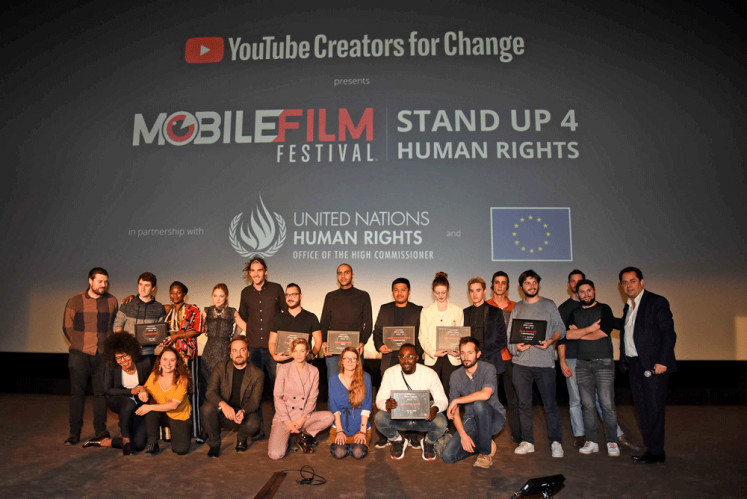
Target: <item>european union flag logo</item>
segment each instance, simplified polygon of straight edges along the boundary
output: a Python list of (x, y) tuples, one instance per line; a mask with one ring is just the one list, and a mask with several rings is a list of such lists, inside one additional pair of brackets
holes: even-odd
[(506, 208), (492, 207), (491, 215), (492, 261), (572, 261), (572, 245), (570, 208)]

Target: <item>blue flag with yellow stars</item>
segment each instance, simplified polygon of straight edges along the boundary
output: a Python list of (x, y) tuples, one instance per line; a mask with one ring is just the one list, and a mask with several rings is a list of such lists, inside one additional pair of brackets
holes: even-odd
[(572, 261), (571, 217), (570, 208), (508, 208), (492, 207), (491, 212), (492, 261)]

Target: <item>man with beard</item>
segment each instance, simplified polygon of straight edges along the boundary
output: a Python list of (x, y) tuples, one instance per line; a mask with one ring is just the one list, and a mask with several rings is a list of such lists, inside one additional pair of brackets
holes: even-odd
[(614, 319), (610, 306), (596, 302), (594, 282), (583, 279), (577, 282), (577, 290), (582, 307), (573, 311), (568, 322), (567, 339), (578, 340), (577, 351), (577, 369), (576, 374), (583, 410), (583, 417), (586, 439), (584, 445), (578, 450), (582, 454), (591, 454), (599, 451), (596, 405), (597, 395), (601, 406), (608, 455), (615, 457), (621, 455), (617, 442), (617, 418), (614, 400), (614, 364), (612, 346), (610, 335), (614, 325)]
[(277, 331), (283, 331), (309, 334), (308, 342), (311, 344), (313, 338), (313, 350), (310, 352), (314, 358), (321, 348), (322, 340), (320, 325), (316, 315), (302, 308), (301, 304), (302, 298), (301, 287), (295, 283), (291, 283), (286, 286), (285, 297), (285, 301), (287, 306), (286, 310), (275, 316), (270, 334), (268, 347), (271, 355), (276, 362), (286, 362), (293, 357), (284, 353), (277, 353)]
[[(439, 377), (433, 369), (417, 362), (419, 357), (415, 346), (407, 342), (400, 347), (398, 355), (399, 364), (388, 368), (384, 374), (381, 385), (377, 393), (376, 404), (379, 410), (375, 416), (375, 423), (379, 432), (386, 437), (391, 445), (391, 458), (397, 460), (402, 459), (409, 441), (400, 434), (400, 432), (426, 432), (426, 436), (419, 442), (422, 449), (422, 458), (427, 461), (435, 460), (436, 456), (434, 445), (447, 429), (447, 419), (442, 413), (446, 408), (448, 401)], [(429, 415), (426, 419), (391, 419), (391, 411), (397, 407), (397, 402), (391, 396), (393, 390), (428, 390), (433, 400)]]
[(106, 428), (106, 401), (104, 393), (105, 370), (104, 343), (107, 337), (113, 333), (113, 322), (118, 310), (117, 299), (108, 293), (109, 282), (108, 273), (105, 269), (97, 267), (90, 270), (88, 275), (89, 289), (70, 298), (66, 304), (63, 321), (63, 330), (69, 345), (69, 359), (68, 363), (70, 379), (69, 424), (69, 435), (64, 442), (67, 446), (79, 443), (82, 426), (85, 392), (90, 377), (94, 394), (94, 422), (95, 438), (108, 438), (109, 434)]
[(454, 463), (471, 455), (478, 454), (473, 466), (484, 468), (492, 466), (492, 458), (496, 451), (496, 445), (493, 439), (494, 435), (500, 432), (505, 424), (505, 411), (497, 397), (497, 375), (495, 367), (491, 363), (479, 361), (481, 354), (479, 341), (472, 337), (463, 337), (459, 342), (460, 359), (463, 365), (452, 373), (450, 379), (450, 401), (447, 411), (447, 417), (455, 422), (456, 433), (447, 443), (442, 454), (445, 463)]
[(238, 430), (236, 452), (246, 451), (248, 447), (247, 439), (260, 432), (260, 420), (259, 415), (264, 377), (264, 373), (248, 362), (248, 350), (245, 338), (240, 336), (232, 340), (230, 346), (230, 359), (216, 364), (211, 375), (206, 393), (206, 401), (200, 408), (202, 422), (207, 434), (207, 442), (209, 446), (208, 457), (216, 458), (220, 455), (221, 427)]
[(545, 410), (552, 457), (562, 458), (564, 454), (562, 446), (562, 428), (556, 400), (556, 390), (554, 352), (552, 348), (553, 343), (565, 336), (565, 327), (554, 302), (547, 298), (538, 295), (541, 277), (530, 269), (523, 272), (518, 279), (525, 298), (516, 304), (511, 314), (509, 325), (515, 319), (530, 320), (534, 321), (543, 320), (547, 322), (545, 339), (536, 345), (522, 343), (510, 344), (509, 349), (513, 357), (514, 368), (513, 381), (518, 399), (522, 442), (513, 451), (517, 454), (526, 454), (534, 452), (532, 397), (532, 385), (536, 383)]

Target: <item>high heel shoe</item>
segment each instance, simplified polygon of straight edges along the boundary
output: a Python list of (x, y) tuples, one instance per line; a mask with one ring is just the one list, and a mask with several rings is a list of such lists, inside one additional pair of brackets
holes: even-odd
[(83, 448), (94, 447), (101, 447), (101, 444), (99, 439), (93, 438), (94, 439), (87, 440), (82, 446)]

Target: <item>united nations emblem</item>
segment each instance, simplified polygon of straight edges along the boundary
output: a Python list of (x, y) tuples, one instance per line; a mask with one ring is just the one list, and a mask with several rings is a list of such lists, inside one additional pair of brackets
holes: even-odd
[(243, 212), (238, 214), (232, 219), (229, 230), (229, 241), (234, 250), (243, 257), (248, 258), (255, 256), (265, 258), (273, 256), (284, 244), (286, 237), (286, 227), (284, 219), (280, 214), (270, 211), (264, 203), (260, 194), (259, 203), (250, 214), (248, 221), (242, 222)]

